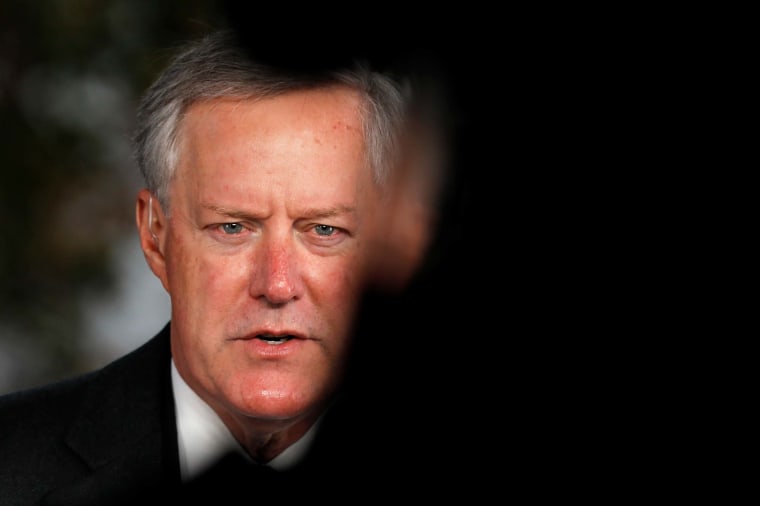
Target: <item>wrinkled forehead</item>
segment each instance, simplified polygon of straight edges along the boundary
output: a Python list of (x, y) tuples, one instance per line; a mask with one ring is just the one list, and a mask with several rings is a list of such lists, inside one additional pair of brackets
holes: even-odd
[(346, 187), (358, 185), (364, 189), (377, 190), (369, 163), (358, 94), (352, 91), (319, 89), (254, 100), (223, 98), (199, 102), (190, 107), (183, 120), (180, 148), (181, 154), (175, 175), (196, 180), (198, 184), (205, 184), (213, 177), (224, 177), (230, 184), (254, 177), (260, 184), (293, 186), (295, 181), (312, 180), (314, 188), (323, 188), (328, 184)]
[(221, 106), (232, 107), (236, 105), (240, 107), (247, 106), (251, 110), (260, 110), (262, 115), (271, 109), (278, 109), (280, 115), (291, 110), (301, 114), (320, 114), (328, 121), (333, 121), (364, 133), (367, 121), (368, 103), (369, 98), (358, 90), (347, 85), (337, 84), (261, 92), (250, 91), (246, 93), (238, 92), (232, 95), (226, 95), (197, 98), (184, 104), (178, 125), (180, 136), (183, 131), (188, 118), (196, 115), (200, 112), (206, 114)]
[[(371, 171), (371, 151), (377, 148), (368, 134), (367, 96), (346, 85), (332, 85), (304, 89), (298, 89), (260, 95), (228, 96), (201, 98), (187, 105), (179, 121), (175, 147), (178, 161), (190, 146), (188, 142), (188, 135), (205, 127), (204, 123), (222, 124), (237, 124), (250, 131), (250, 135), (264, 135), (273, 129), (290, 128), (296, 134), (304, 128), (313, 128), (315, 141), (341, 147), (340, 141), (347, 135), (355, 136), (360, 142), (366, 164)], [(245, 125), (241, 120), (242, 113), (248, 116)]]

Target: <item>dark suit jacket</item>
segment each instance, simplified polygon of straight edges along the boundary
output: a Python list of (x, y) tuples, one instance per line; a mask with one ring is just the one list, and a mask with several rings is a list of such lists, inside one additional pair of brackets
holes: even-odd
[(126, 501), (138, 493), (179, 484), (179, 467), (177, 455), (177, 437), (170, 374), (170, 351), (167, 325), (159, 334), (138, 349), (98, 371), (49, 386), (0, 397), (0, 503), (5, 505), (58, 504), (108, 504)]
[[(359, 368), (364, 374), (352, 374), (351, 387), (342, 392), (328, 412), (305, 462), (294, 471), (263, 479), (249, 472), (220, 471), (205, 485), (180, 486), (176, 424), (170, 373), (169, 323), (162, 331), (136, 350), (95, 372), (36, 389), (0, 397), (0, 503), (4, 506), (43, 504), (48, 505), (86, 505), (135, 504), (144, 498), (199, 498), (210, 492), (217, 499), (226, 492), (230, 497), (247, 493), (264, 500), (266, 485), (275, 484), (270, 496), (281, 498), (283, 494), (319, 497), (327, 491), (330, 497), (363, 495), (372, 490), (371, 496), (394, 495), (403, 489), (408, 495), (410, 484), (426, 494), (431, 490), (422, 477), (426, 476), (435, 487), (446, 481), (434, 471), (445, 461), (429, 452), (431, 448), (424, 444), (426, 434), (437, 430), (415, 415), (413, 405), (404, 401), (402, 383), (391, 387), (388, 378), (398, 376), (398, 370)], [(388, 392), (388, 397), (377, 396), (378, 392)]]

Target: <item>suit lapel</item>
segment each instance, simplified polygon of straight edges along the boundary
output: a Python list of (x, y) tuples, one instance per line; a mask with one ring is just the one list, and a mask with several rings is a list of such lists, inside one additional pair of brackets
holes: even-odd
[(50, 494), (46, 499), (48, 505), (79, 504), (117, 504), (134, 499), (134, 494), (154, 490), (157, 486), (172, 485), (179, 482), (176, 427), (170, 375), (170, 351), (167, 325), (165, 329), (142, 347), (94, 374), (65, 442), (91, 469), (91, 474), (80, 480)]

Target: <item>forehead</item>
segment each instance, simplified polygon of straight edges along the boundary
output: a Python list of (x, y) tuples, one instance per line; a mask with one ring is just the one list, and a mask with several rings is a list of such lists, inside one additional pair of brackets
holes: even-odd
[(253, 100), (219, 98), (196, 103), (189, 108), (183, 120), (178, 171), (189, 177), (202, 187), (208, 185), (210, 191), (223, 181), (227, 192), (237, 187), (249, 194), (263, 190), (260, 185), (298, 191), (304, 198), (313, 192), (323, 191), (327, 180), (345, 189), (363, 187), (372, 179), (365, 148), (361, 98), (358, 92), (344, 86), (294, 92)]
[(256, 116), (257, 121), (262, 122), (289, 118), (320, 119), (324, 122), (337, 122), (357, 132), (364, 132), (364, 104), (365, 100), (360, 92), (347, 86), (339, 85), (332, 85), (318, 88), (290, 90), (286, 92), (261, 96), (240, 97), (226, 96), (198, 100), (192, 103), (185, 109), (180, 126), (180, 133), (198, 125), (193, 121), (200, 117), (207, 118), (214, 115), (226, 116), (225, 121), (234, 120), (236, 115), (242, 113)]
[(267, 142), (267, 137), (277, 137), (280, 141), (287, 136), (294, 138), (299, 136), (304, 140), (310, 136), (315, 143), (343, 150), (347, 142), (361, 143), (362, 150), (366, 149), (364, 117), (361, 94), (353, 89), (343, 86), (333, 86), (322, 88), (292, 91), (274, 96), (247, 98), (224, 97), (202, 100), (189, 106), (181, 120), (179, 136), (180, 151), (193, 148), (193, 144), (212, 138), (217, 142), (230, 142), (240, 135), (246, 136), (252, 141), (259, 139)]

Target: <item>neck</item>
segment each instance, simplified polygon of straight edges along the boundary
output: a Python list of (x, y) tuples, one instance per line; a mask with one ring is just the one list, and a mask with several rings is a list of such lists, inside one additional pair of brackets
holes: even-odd
[(303, 437), (319, 418), (322, 412), (317, 412), (294, 421), (272, 420), (264, 420), (248, 418), (241, 419), (228, 416), (220, 413), (222, 419), (237, 441), (254, 461), (264, 464), (269, 462)]

